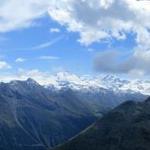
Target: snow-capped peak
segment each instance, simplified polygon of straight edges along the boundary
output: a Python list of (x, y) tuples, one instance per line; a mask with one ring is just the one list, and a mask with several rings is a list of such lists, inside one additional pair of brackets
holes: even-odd
[(29, 78), (25, 81), (29, 84), (33, 84), (37, 85), (38, 84), (34, 79), (30, 78)]
[(63, 81), (69, 81), (71, 84), (71, 82), (76, 83), (80, 83), (81, 80), (80, 77), (77, 76), (77, 75), (69, 73), (70, 72), (60, 72), (56, 74), (56, 78), (58, 82)]
[(95, 89), (103, 88), (115, 91), (117, 92), (122, 91), (126, 92), (129, 91), (138, 92), (149, 95), (150, 93), (150, 81), (134, 80), (132, 80), (122, 79), (116, 76), (111, 75), (103, 76), (96, 76), (92, 77), (88, 76), (80, 76), (67, 72), (60, 72), (53, 75), (52, 75), (49, 77), (53, 80), (49, 80), (52, 82), (49, 82), (47, 86), (57, 88), (55, 89), (60, 89), (68, 87), (73, 89), (80, 90), (85, 89), (89, 90), (94, 88)]
[[(29, 85), (33, 86), (40, 85), (37, 83), (39, 83), (45, 87), (48, 88), (55, 90), (59, 90), (65, 88), (69, 88), (75, 90), (84, 90), (89, 91), (94, 90), (100, 90), (104, 89), (113, 91), (118, 92), (129, 92), (127, 91), (137, 92), (148, 95), (150, 95), (150, 80), (133, 80), (123, 79), (116, 76), (110, 75), (97, 75), (99, 76), (82, 75), (80, 76), (72, 73), (66, 72), (59, 72), (55, 74), (48, 74), (45, 76), (41, 76), (35, 77), (35, 80), (31, 78), (29, 78), (23, 81), (24, 82), (25, 82)], [(14, 80), (9, 83), (13, 86), (11, 87), (19, 87), (16, 85), (20, 84), (20, 81), (19, 80)]]

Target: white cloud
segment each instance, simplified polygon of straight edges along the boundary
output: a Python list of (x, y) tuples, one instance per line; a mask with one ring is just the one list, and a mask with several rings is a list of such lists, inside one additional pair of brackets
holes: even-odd
[(20, 28), (27, 27), (31, 25), (32, 25), (34, 19), (38, 18), (42, 16), (46, 13), (47, 13), (48, 5), (49, 7), (49, 2), (46, 0), (29, 0), (31, 1), (23, 0), (1, 0), (0, 3), (0, 32), (4, 32), (17, 29)]
[[(150, 18), (150, 1), (124, 0), (58, 0), (60, 1), (52, 0), (29, 0), (31, 1), (23, 0), (2, 0), (0, 3), (0, 32), (4, 32), (14, 30), (20, 28), (31, 26), (36, 18), (39, 18), (48, 13), (52, 19), (56, 21), (61, 25), (66, 27), (68, 31), (72, 32), (76, 32), (80, 34), (79, 42), (85, 45), (89, 45), (95, 42), (99, 42), (110, 39), (114, 38), (118, 40), (123, 40), (127, 38), (127, 33), (134, 33), (137, 45), (133, 52), (132, 56), (122, 63), (130, 66), (131, 67), (130, 72), (136, 71), (144, 74), (149, 72), (146, 67), (150, 65), (150, 58), (149, 60), (150, 52)], [(62, 38), (60, 37), (49, 42), (43, 43), (32, 48), (33, 49), (39, 49), (46, 48), (59, 41)], [(132, 65), (132, 68), (129, 63), (131, 59), (133, 63), (138, 62), (136, 65)]]
[(97, 71), (108, 73), (123, 74), (121, 73), (126, 74), (134, 76), (138, 76), (149, 75), (150, 71), (150, 52), (149, 50), (147, 51), (140, 50), (133, 52), (133, 54), (123, 52), (113, 51), (105, 51), (98, 54), (97, 55), (94, 61), (94, 66)]
[(131, 31), (139, 35), (139, 29), (148, 31), (148, 27), (150, 27), (150, 21), (149, 23), (150, 13), (150, 2), (146, 1), (128, 0), (92, 0), (94, 1), (88, 0), (60, 0), (59, 2), (53, 1), (52, 5), (50, 5), (49, 12), (50, 16), (61, 24), (65, 26), (66, 26), (69, 31), (78, 32), (80, 33), (80, 42), (85, 44), (88, 45), (94, 42), (113, 37), (119, 40), (127, 38), (126, 37), (126, 33)]
[[(0, 32), (3, 32), (25, 27), (32, 25), (34, 21), (34, 19), (42, 17), (44, 14), (49, 13), (50, 17), (62, 25), (63, 25), (70, 31), (79, 32), (80, 37), (79, 41), (84, 44), (88, 45), (94, 42), (97, 42), (107, 38), (111, 38), (113, 37), (119, 40), (126, 38), (126, 32), (134, 32), (137, 36), (137, 42), (141, 42), (142, 39), (140, 38), (141, 34), (149, 36), (149, 32), (150, 24), (149, 20), (150, 16), (150, 1), (124, 0), (80, 0), (58, 0), (60, 1), (52, 0), (51, 1), (45, 0), (29, 0), (31, 1), (23, 0), (2, 0), (0, 3)], [(57, 32), (59, 31), (56, 27), (50, 30), (53, 32)]]
[(50, 28), (50, 32), (53, 33), (59, 33), (60, 31), (60, 29), (58, 28)]
[(0, 61), (0, 69), (10, 69), (11, 67), (8, 63), (4, 61)]
[(59, 57), (55, 56), (40, 56), (39, 59), (44, 60), (56, 60), (61, 59)]
[[(118, 41), (127, 39), (127, 34), (134, 33), (135, 37), (136, 45), (134, 49), (132, 54), (125, 60), (119, 61), (118, 60), (120, 56), (116, 56), (115, 55), (110, 65), (108, 62), (102, 63), (103, 58), (99, 56), (96, 60), (99, 67), (98, 68), (104, 71), (108, 71), (132, 74), (134, 72), (143, 75), (150, 73), (149, 65), (150, 67), (150, 29), (150, 1), (124, 0), (77, 0), (79, 1), (73, 0), (61, 0), (58, 2), (53, 2), (49, 9), (49, 13), (52, 19), (53, 19), (68, 29), (68, 31), (77, 32), (79, 33), (80, 37), (79, 41), (85, 45), (89, 45), (95, 42), (103, 42), (101, 41), (114, 38), (118, 40)], [(105, 60), (109, 60), (106, 58), (105, 56)]]
[(17, 72), (16, 74), (12, 74), (2, 75), (1, 73), (0, 77), (0, 81), (7, 82), (9, 82), (13, 80), (25, 80), (29, 78), (31, 78), (37, 81), (41, 84), (44, 85), (55, 82), (55, 80), (53, 80), (53, 76), (50, 76), (52, 75), (48, 72), (42, 72), (37, 69), (27, 70), (23, 70), (25, 69), (20, 68)]
[[(113, 37), (119, 40), (126, 38), (126, 32), (134, 32), (137, 36), (137, 42), (141, 42), (142, 39), (140, 38), (141, 32), (145, 37), (145, 35), (149, 36), (149, 32), (148, 28), (150, 28), (150, 24), (149, 20), (150, 16), (150, 1), (124, 0), (80, 0), (58, 0), (60, 1), (52, 0), (51, 1), (45, 0), (32, 0), (28, 1), (24, 0), (2, 0), (0, 3), (0, 31), (3, 32), (29, 26), (34, 22), (34, 19), (42, 17), (44, 14), (49, 13), (50, 17), (62, 25), (63, 25), (70, 31), (79, 32), (80, 36), (79, 41), (84, 44), (88, 45), (94, 42), (97, 42), (107, 38), (111, 38)], [(51, 31), (53, 32), (57, 32), (60, 30), (56, 28), (52, 28)]]
[(15, 62), (20, 63), (26, 61), (26, 59), (24, 58), (17, 58), (15, 61)]
[[(94, 42), (103, 42), (101, 41), (114, 38), (118, 40), (123, 40), (127, 38), (127, 34), (134, 33), (135, 37), (136, 44), (135, 48), (132, 53), (125, 59), (121, 61), (119, 60), (120, 56), (114, 56), (112, 62), (106, 62), (108, 59), (107, 57), (103, 58), (99, 56), (98, 60), (97, 58), (99, 69), (105, 71), (133, 74), (133, 73), (141, 75), (149, 74), (150, 72), (149, 66), (150, 66), (150, 23), (149, 19), (150, 17), (150, 1), (125, 0), (81, 0), (77, 1), (73, 0), (69, 1), (70, 0), (60, 0), (59, 3), (55, 3), (55, 2), (51, 5), (49, 13), (52, 18), (68, 29), (68, 31), (77, 32), (81, 35), (79, 40), (82, 44), (86, 45), (90, 45)], [(105, 60), (105, 63), (102, 62), (102, 60)]]

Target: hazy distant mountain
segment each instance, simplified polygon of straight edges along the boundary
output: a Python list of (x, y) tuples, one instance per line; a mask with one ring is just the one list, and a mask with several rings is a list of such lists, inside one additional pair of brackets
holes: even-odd
[(90, 127), (79, 135), (60, 147), (55, 149), (56, 150), (149, 150), (150, 146), (150, 98), (143, 102), (137, 102), (129, 101), (122, 104), (118, 107), (111, 111)]
[(80, 91), (71, 87), (67, 84), (63, 84), (62, 88), (46, 87), (42, 86), (32, 79), (29, 79), (25, 81), (12, 81), (9, 83), (0, 83), (0, 150), (44, 150), (52, 147), (65, 141), (74, 136), (94, 122), (101, 115), (125, 100), (131, 99), (140, 100), (144, 98), (145, 96), (139, 93), (133, 92), (115, 91), (103, 88), (91, 87), (87, 89), (80, 87)]

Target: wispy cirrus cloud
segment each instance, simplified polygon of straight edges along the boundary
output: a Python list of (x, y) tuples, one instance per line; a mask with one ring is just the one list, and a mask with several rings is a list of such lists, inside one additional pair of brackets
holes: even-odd
[(38, 44), (34, 46), (29, 47), (25, 47), (13, 48), (14, 52), (16, 49), (16, 51), (25, 50), (23, 51), (32, 50), (38, 50), (48, 48), (52, 46), (53, 45), (54, 45), (65, 37), (65, 35), (61, 35), (59, 36), (54, 38), (50, 40), (43, 43)]
[(55, 38), (50, 41), (39, 44), (28, 49), (34, 50), (37, 50), (47, 48), (53, 45), (58, 42), (64, 38), (64, 35), (60, 35), (62, 36), (59, 36)]
[(61, 57), (53, 56), (41, 56), (37, 59), (44, 60), (59, 60), (60, 58)]

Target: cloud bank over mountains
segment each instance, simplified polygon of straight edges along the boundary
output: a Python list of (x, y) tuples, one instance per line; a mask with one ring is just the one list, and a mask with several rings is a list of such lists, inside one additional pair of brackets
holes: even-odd
[(103, 54), (100, 54), (96, 61), (97, 70), (100, 71), (129, 74), (134, 72), (139, 75), (145, 75), (150, 73), (149, 64), (150, 66), (150, 31), (149, 33), (150, 25), (150, 1), (124, 0), (77, 0), (58, 0), (60, 1), (52, 0), (51, 1), (45, 0), (32, 0), (28, 1), (24, 0), (2, 0), (0, 3), (0, 32), (5, 32), (15, 30), (21, 28), (28, 27), (32, 25), (36, 24), (35, 19), (40, 18), (47, 14), (54, 20), (64, 27), (70, 32), (75, 32), (79, 33), (79, 37), (78, 41), (82, 44), (88, 46), (95, 42), (100, 42), (104, 40), (108, 40), (115, 39), (119, 41), (126, 39), (128, 34), (134, 34), (136, 45), (131, 55), (125, 59), (121, 60), (122, 61), (118, 60), (118, 56), (113, 56), (110, 63), (108, 64), (102, 62), (104, 58)]

